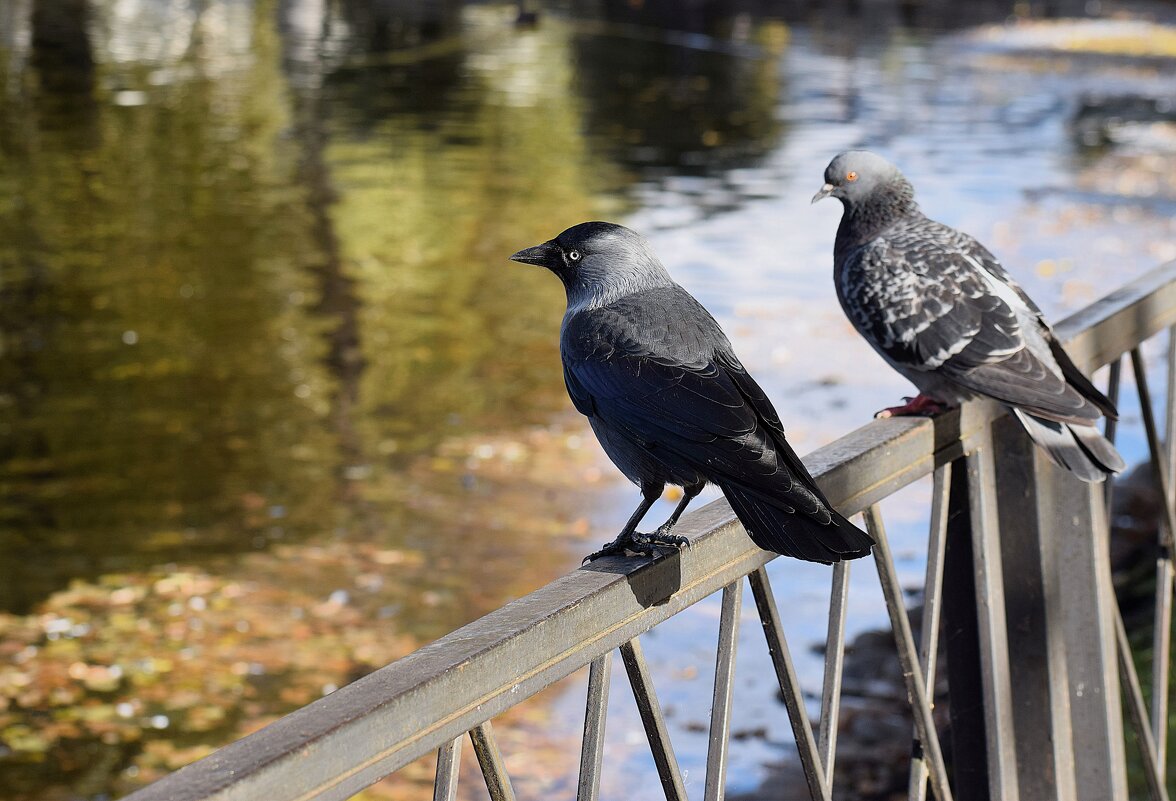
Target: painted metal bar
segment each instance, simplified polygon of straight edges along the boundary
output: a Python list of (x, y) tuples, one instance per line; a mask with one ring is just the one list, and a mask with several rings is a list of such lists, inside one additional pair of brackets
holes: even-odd
[(638, 639), (634, 638), (620, 647), (622, 661), (628, 674), (640, 715), (667, 801), (688, 801), (680, 769), (671, 746), (664, 717), (653, 686), (651, 676)]
[[(1151, 676), (1151, 695), (1152, 735), (1158, 750), (1157, 754), (1162, 757), (1166, 755), (1169, 706), (1169, 678), (1171, 662), (1171, 633), (1173, 613), (1173, 582), (1174, 572), (1171, 548), (1162, 548), (1156, 560), (1156, 584), (1153, 620), (1153, 658)], [(1164, 779), (1164, 758), (1159, 761), (1160, 778)]]
[(1156, 583), (1153, 622), (1153, 660), (1151, 682), (1152, 697), (1151, 714), (1152, 727), (1151, 735), (1156, 745), (1166, 749), (1166, 732), (1168, 717), (1170, 653), (1171, 643), (1173, 567), (1172, 557), (1173, 536), (1176, 531), (1176, 518), (1170, 493), (1169, 463), (1166, 457), (1166, 448), (1161, 446), (1148, 384), (1145, 365), (1139, 346), (1131, 349), (1131, 358), (1145, 431), (1152, 462), (1153, 473), (1161, 500), (1164, 517), (1160, 527), (1160, 540), (1156, 566)]
[[(1033, 754), (1017, 761), (1020, 797), (1034, 801), (1073, 801), (1077, 796), (1068, 660), (1076, 656), (1067, 650), (1065, 619), (1079, 615), (1061, 602), (1061, 582), (1088, 591), (1095, 575), (1087, 553), (1060, 570), (1057, 543), (1065, 536), (1092, 540), (1089, 521), (1079, 514), (1077, 525), (1053, 492), (1059, 482), (1074, 483), (1072, 477), (1055, 469), (1012, 417), (1006, 417), (992, 427), (993, 459), (996, 466), (996, 489), (1005, 589), (1005, 610), (1009, 647), (1009, 673), (1013, 678), (1013, 723), (1021, 754)], [(1093, 624), (1086, 640), (1094, 640), (1103, 632)], [(1095, 614), (1094, 605), (1089, 603), (1082, 613)], [(1087, 740), (1094, 739), (1085, 731), (1078, 736)], [(1089, 652), (1077, 656), (1089, 660)]]
[(890, 619), (918, 737), (916, 753), (922, 752), (927, 763), (932, 790), (939, 801), (953, 801), (944, 761), (928, 698), (908, 617), (880, 512), (876, 506), (872, 506), (863, 513), (867, 530), (875, 540), (874, 559)]
[(1118, 662), (1120, 671), (1127, 690), (1129, 712), (1137, 738), (1150, 798), (1154, 801), (1168, 801), (1168, 793), (1160, 771), (1157, 745), (1152, 735), (1141, 687), (1131, 654), (1131, 648), (1121, 614), (1116, 607), (1115, 616)]
[(705, 801), (722, 801), (725, 795), (725, 785), (728, 754), (737, 645), (742, 604), (743, 582), (740, 580), (724, 587), (723, 592), (716, 660), (715, 680), (711, 715), (706, 780), (704, 795)]
[[(1121, 356), (1110, 363), (1108, 374), (1108, 386), (1106, 396), (1116, 408), (1119, 401), (1119, 394), (1121, 385), (1122, 359)], [(1104, 436), (1113, 443), (1116, 437), (1118, 420), (1110, 417), (1104, 417)]]
[[(1153, 735), (1155, 739), (1157, 756), (1157, 770), (1160, 780), (1164, 782), (1166, 775), (1168, 732), (1168, 695), (1171, 648), (1171, 623), (1173, 600), (1173, 554), (1170, 548), (1166, 553), (1161, 566), (1157, 565), (1157, 592), (1164, 588), (1163, 615), (1170, 623), (1160, 631), (1157, 623), (1154, 639), (1155, 653), (1163, 653), (1165, 659), (1162, 672), (1157, 663), (1153, 663), (1153, 688), (1157, 681), (1156, 676), (1160, 676), (1165, 689), (1163, 709), (1153, 701)], [(1169, 504), (1176, 504), (1176, 325), (1168, 331), (1167, 366), (1167, 380), (1165, 406), (1165, 452), (1168, 471), (1165, 495)]]
[(1174, 534), (1176, 534), (1176, 513), (1166, 490), (1169, 484), (1168, 468), (1158, 433), (1142, 354), (1138, 346), (1131, 350), (1132, 364), (1140, 402), (1141, 413), (1153, 466), (1153, 472), (1161, 499), (1164, 516), (1161, 531), (1161, 549), (1171, 552)]
[(1017, 751), (1014, 740), (1013, 710), (1001, 551), (995, 488), (995, 472), (992, 453), (992, 438), (990, 429), (986, 434), (987, 442), (965, 458), (971, 502), (971, 527), (976, 589), (976, 608), (980, 638), (980, 653), (984, 691), (990, 789), (995, 796), (1006, 801), (1014, 801), (1018, 798)]
[(433, 797), (435, 801), (456, 801), (458, 784), (462, 738), (459, 738), (444, 744), (438, 749), (435, 784)]
[[(1116, 359), (1110, 364), (1106, 396), (1117, 409), (1119, 399), (1119, 392), (1121, 383), (1122, 357)], [(1104, 437), (1114, 445), (1116, 438), (1118, 420), (1104, 415)], [(1111, 510), (1115, 484), (1115, 480), (1106, 480), (1104, 484), (1104, 494), (1105, 506), (1107, 510)]]
[(1056, 598), (1062, 612), (1051, 620), (1060, 630), (1065, 646), (1075, 790), (1076, 801), (1103, 801), (1127, 797), (1125, 737), (1114, 618), (1115, 597), (1109, 558), (1109, 530), (1100, 487), (1075, 481), (1068, 473), (1039, 458), (1036, 490), (1043, 495), (1039, 514), (1046, 518), (1057, 572)]
[(469, 731), (472, 744), (484, 777), (491, 801), (515, 801), (515, 795), (492, 729), (491, 722), (487, 720)]
[[(930, 703), (934, 705), (934, 695), (939, 632), (942, 603), (943, 572), (948, 515), (948, 505), (952, 464), (948, 463), (934, 471), (933, 480), (927, 561), (925, 574), (920, 638), (919, 661), (924, 676), (924, 688)], [(926, 796), (928, 769), (922, 754), (912, 759), (908, 790), (908, 797), (914, 801), (924, 801)]]
[(975, 603), (976, 589), (970, 516), (971, 503), (966, 467), (961, 461), (954, 464), (950, 482), (948, 528), (944, 560), (944, 586), (942, 604), (943, 626), (945, 633), (945, 666), (950, 694), (948, 706), (953, 788), (958, 801), (991, 801), (995, 796), (989, 792), (989, 778), (985, 729), (983, 682), (981, 674), (980, 639)]
[(588, 684), (584, 729), (577, 793), (577, 801), (596, 801), (598, 797), (603, 758), (607, 706), (611, 680), (612, 651), (598, 657), (591, 663)]
[[(661, 560), (605, 558), (574, 572), (305, 707), (130, 796), (133, 801), (248, 801), (262, 796), (271, 801), (342, 800), (516, 704), (767, 562), (770, 556), (751, 544), (724, 501), (715, 501), (681, 520), (678, 531), (691, 539), (691, 547)], [(965, 410), (929, 419), (901, 418), (873, 422), (807, 456), (805, 462), (834, 506), (851, 515), (961, 455), (1003, 410), (969, 403)], [(1055, 329), (1080, 370), (1104, 365), (1152, 335), (1176, 324), (1176, 261), (1157, 268), (1059, 323)]]
[(842, 561), (833, 565), (828, 627), (826, 641), (821, 711), (818, 729), (818, 750), (824, 768), (826, 783), (832, 788), (834, 770), (837, 734), (839, 719), (841, 690), (845, 645), (845, 629), (849, 584), (850, 562)]
[(766, 570), (762, 566), (748, 576), (749, 580), (791, 725), (811, 798), (815, 801), (831, 801), (831, 790), (816, 745), (800, 686), (783, 631), (779, 614)]

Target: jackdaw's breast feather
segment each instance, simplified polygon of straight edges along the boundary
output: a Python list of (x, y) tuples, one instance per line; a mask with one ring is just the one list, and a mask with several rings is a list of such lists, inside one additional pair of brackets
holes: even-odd
[(665, 429), (668, 433), (701, 442), (744, 435), (756, 427), (755, 415), (715, 357), (715, 340), (708, 337), (705, 321), (675, 313), (690, 310), (688, 306), (673, 307), (636, 299), (582, 312), (567, 320), (561, 340), (566, 382), (578, 409), (590, 408), (608, 424), (649, 429)]

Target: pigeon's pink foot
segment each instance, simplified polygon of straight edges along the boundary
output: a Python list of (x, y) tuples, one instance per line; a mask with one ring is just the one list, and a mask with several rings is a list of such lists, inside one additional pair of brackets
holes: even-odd
[(875, 419), (903, 416), (931, 416), (945, 410), (947, 406), (924, 395), (920, 394), (912, 398), (908, 397), (904, 398), (905, 403), (901, 406), (889, 407), (879, 411), (875, 415)]

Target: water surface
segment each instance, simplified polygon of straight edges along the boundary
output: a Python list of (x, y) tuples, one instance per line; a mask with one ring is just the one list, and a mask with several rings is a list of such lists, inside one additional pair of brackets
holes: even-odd
[[(717, 2), (682, 13), (660, 4), (566, 4), (519, 28), (514, 4), (246, 2), (124, 4), (97, 0), (67, 14), (24, 1), (0, 11), (0, 618), (0, 781), (22, 798), (95, 798), (121, 794), (566, 572), (622, 524), (637, 496), (610, 468), (564, 396), (555, 343), (563, 296), (553, 277), (505, 258), (583, 219), (616, 219), (647, 233), (673, 273), (719, 317), (744, 361), (774, 398), (798, 451), (806, 452), (854, 428), (910, 389), (858, 340), (836, 306), (829, 274), (837, 205), (808, 206), (829, 157), (847, 146), (876, 148), (903, 165), (928, 212), (985, 240), (1055, 319), (1175, 254), (1171, 184), (1161, 178), (1176, 149), (1170, 125), (1137, 126), (1091, 145), (1072, 121), (1091, 94), (1172, 95), (1171, 74), (1150, 66), (1016, 56), (965, 26), (1006, 19), (1006, 4), (969, 4), (966, 18), (931, 7), (914, 21), (873, 6), (866, 16)], [(717, 605), (709, 602), (647, 637), (689, 787), (700, 784)], [(555, 691), (514, 716), (504, 736), (526, 798), (565, 794), (582, 701), (579, 688)], [(791, 743), (753, 616), (746, 617), (736, 718), (748, 733), (733, 750), (732, 788), (754, 788), (767, 762), (791, 759)], [(806, 689), (818, 688), (828, 569), (792, 562), (772, 567)], [(638, 724), (619, 683), (610, 726), (610, 799), (658, 793)], [(925, 486), (887, 506), (904, 581), (920, 578)], [(856, 569), (850, 625), (859, 631), (884, 619), (871, 569)], [(370, 791), (378, 799), (412, 791), (411, 779)], [(549, 746), (541, 763), (524, 759), (540, 733)], [(1141, 454), (1140, 435), (1126, 426), (1126, 455)]]

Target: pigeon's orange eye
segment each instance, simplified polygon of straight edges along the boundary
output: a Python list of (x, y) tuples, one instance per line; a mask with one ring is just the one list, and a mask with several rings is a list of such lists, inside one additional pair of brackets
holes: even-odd
[(858, 177), (858, 175), (855, 171), (851, 171), (846, 174), (846, 179), (851, 182), (856, 181)]

